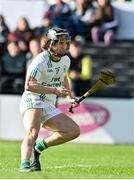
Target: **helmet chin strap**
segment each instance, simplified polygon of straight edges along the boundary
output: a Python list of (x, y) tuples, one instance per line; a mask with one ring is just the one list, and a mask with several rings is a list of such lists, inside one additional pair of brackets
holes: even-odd
[(57, 53), (52, 50), (52, 47), (53, 41), (51, 41), (50, 45), (48, 49), (48, 50), (52, 56), (53, 55), (56, 56), (60, 58), (66, 54), (67, 53), (62, 54), (62, 55)]
[(56, 57), (60, 58), (64, 55), (61, 56), (60, 54), (56, 53), (53, 51), (51, 50), (53, 49), (49, 49), (47, 50), (51, 53), (50, 54)]

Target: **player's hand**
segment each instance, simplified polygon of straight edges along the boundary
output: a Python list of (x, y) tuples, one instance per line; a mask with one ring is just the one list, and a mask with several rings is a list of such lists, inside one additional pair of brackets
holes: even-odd
[(63, 87), (57, 87), (59, 88), (55, 88), (54, 94), (58, 95), (56, 96), (64, 97), (68, 96), (68, 95), (70, 92), (71, 91)]
[(69, 103), (70, 103), (73, 108), (77, 107), (81, 104), (77, 103), (77, 99), (75, 98), (68, 98)]

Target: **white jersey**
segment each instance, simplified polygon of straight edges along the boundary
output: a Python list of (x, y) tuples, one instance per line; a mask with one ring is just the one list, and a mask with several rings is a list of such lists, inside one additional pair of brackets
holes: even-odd
[[(55, 87), (59, 87), (63, 86), (65, 74), (66, 74), (69, 68), (70, 64), (70, 60), (68, 56), (65, 56), (61, 57), (60, 61), (56, 62), (52, 60), (50, 55), (48, 51), (43, 51), (43, 52), (39, 54), (36, 58), (32, 60), (32, 62), (28, 68), (27, 72), (27, 76), (31, 76), (36, 79), (38, 83), (44, 85), (44, 86)], [(56, 100), (56, 95), (54, 94), (42, 94), (36, 93), (29, 91), (25, 91), (23, 94), (22, 99), (24, 96), (30, 107), (32, 101), (37, 103), (37, 101), (41, 104), (46, 102), (54, 105)]]

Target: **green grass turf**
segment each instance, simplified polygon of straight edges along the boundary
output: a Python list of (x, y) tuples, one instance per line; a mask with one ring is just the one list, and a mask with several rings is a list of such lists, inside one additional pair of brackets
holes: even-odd
[(22, 173), (18, 172), (19, 167), (20, 163), (20, 142), (14, 142), (0, 141), (0, 178), (2, 179), (6, 178), (7, 179), (48, 179), (90, 179), (95, 179), (99, 178), (104, 179), (108, 179), (112, 178), (121, 179), (125, 178), (127, 179), (134, 178), (134, 147), (131, 145), (101, 145), (79, 144), (72, 144), (68, 143), (55, 147), (49, 148), (43, 153), (41, 157), (42, 171), (38, 172)]

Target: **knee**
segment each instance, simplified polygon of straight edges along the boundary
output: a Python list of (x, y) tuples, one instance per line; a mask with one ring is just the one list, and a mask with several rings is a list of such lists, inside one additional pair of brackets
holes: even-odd
[(29, 130), (26, 134), (27, 138), (34, 141), (37, 139), (38, 135), (38, 133), (36, 129), (33, 129)]
[(109, 31), (105, 33), (104, 37), (104, 41), (106, 45), (108, 45), (113, 42), (114, 38), (114, 32), (113, 31)]
[(94, 35), (98, 35), (99, 31), (100, 31), (98, 27), (93, 27), (91, 30), (91, 34)]
[(93, 27), (91, 30), (91, 35), (92, 39), (95, 43), (98, 42), (98, 41), (100, 37), (100, 33), (101, 35), (99, 28), (97, 27)]

